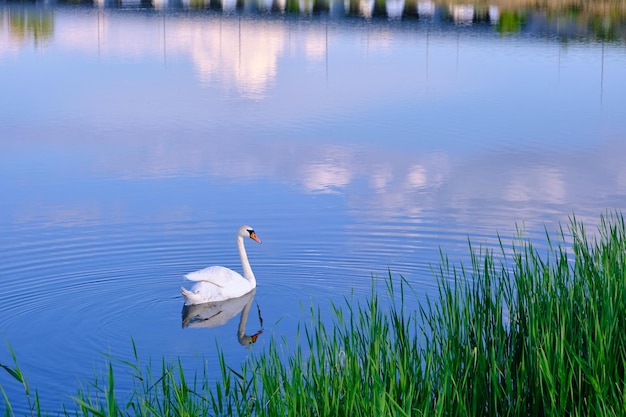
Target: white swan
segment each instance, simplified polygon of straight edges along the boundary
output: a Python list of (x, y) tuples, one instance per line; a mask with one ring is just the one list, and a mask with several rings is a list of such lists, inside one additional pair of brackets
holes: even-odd
[(233, 270), (220, 266), (212, 266), (185, 275), (186, 279), (197, 282), (189, 290), (181, 288), (182, 294), (185, 299), (185, 304), (190, 305), (227, 300), (228, 299), (240, 297), (246, 294), (256, 287), (256, 281), (248, 260), (244, 245), (244, 237), (248, 237), (261, 244), (261, 240), (256, 235), (252, 227), (244, 225), (239, 228), (237, 235), (237, 245), (243, 269), (243, 276)]

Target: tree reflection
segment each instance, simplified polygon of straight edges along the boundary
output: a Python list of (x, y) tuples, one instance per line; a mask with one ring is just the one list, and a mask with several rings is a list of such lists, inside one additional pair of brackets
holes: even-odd
[(52, 10), (48, 8), (27, 6), (28, 7), (9, 7), (7, 11), (9, 32), (10, 36), (14, 41), (23, 42), (29, 39), (33, 39), (36, 46), (51, 38), (54, 32), (54, 14)]
[[(492, 26), (494, 30), (504, 34), (527, 32), (559, 37), (563, 39), (571, 38), (610, 41), (626, 41), (626, 3), (622, 0), (594, 1), (567, 0), (549, 1), (539, 4), (531, 0), (507, 0), (450, 2), (425, 0), (94, 0), (52, 0), (52, 4), (76, 5), (109, 8), (137, 7), (175, 10), (183, 8), (241, 14), (318, 15), (326, 15), (333, 19), (356, 17), (369, 19), (373, 21), (390, 20), (416, 21), (425, 20), (446, 29), (450, 24), (476, 27), (478, 29)], [(54, 30), (54, 7), (37, 7), (42, 3), (34, 2), (25, 7), (11, 2), (7, 5), (11, 37), (21, 41), (31, 38), (38, 44), (51, 37)]]
[(526, 23), (527, 17), (526, 13), (516, 10), (514, 11), (505, 11), (501, 12), (498, 20), (497, 27), (502, 34), (511, 33), (521, 32), (522, 27)]

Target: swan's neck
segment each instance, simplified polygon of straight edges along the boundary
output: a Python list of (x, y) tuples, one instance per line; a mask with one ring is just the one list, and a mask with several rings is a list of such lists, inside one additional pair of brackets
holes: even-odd
[(253, 288), (256, 287), (256, 281), (247, 256), (246, 250), (245, 250), (243, 237), (239, 236), (237, 238), (237, 244), (241, 260), (243, 270), (243, 274), (244, 278), (248, 280)]

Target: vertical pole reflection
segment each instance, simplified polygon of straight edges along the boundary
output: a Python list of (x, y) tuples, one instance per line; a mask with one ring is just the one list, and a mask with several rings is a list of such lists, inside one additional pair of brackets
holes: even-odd
[(223, 14), (220, 14), (219, 17), (219, 64), (221, 67), (223, 60), (223, 56), (222, 51), (223, 53), (222, 44), (222, 28)]
[(426, 36), (426, 80), (427, 86), (428, 88), (429, 76), (429, 29), (427, 29)]
[(370, 27), (369, 23), (371, 22), (367, 22), (366, 27), (366, 64), (369, 65), (369, 59), (370, 49), (369, 51), (370, 43)]
[(557, 77), (557, 86), (561, 85), (560, 84), (560, 79), (561, 63), (561, 59), (562, 43), (559, 38), (558, 43), (558, 58)]
[(101, 41), (100, 37), (101, 31), (101, 16), (103, 12), (103, 10), (99, 8), (98, 11), (98, 15), (97, 32), (97, 44), (98, 54), (98, 58), (100, 58), (101, 50)]
[(325, 57), (326, 83), (327, 88), (328, 86), (328, 16), (326, 17), (325, 36)]
[(167, 64), (167, 48), (165, 36), (165, 13), (163, 13), (163, 63), (166, 64)]
[(459, 58), (460, 40), (460, 33), (457, 32), (456, 52), (456, 69), (455, 67), (456, 73), (457, 78), (458, 80), (459, 66)]
[(600, 88), (600, 101), (602, 105), (603, 103), (603, 89), (604, 69), (604, 65), (605, 47), (605, 43), (603, 38), (602, 43), (601, 66)]

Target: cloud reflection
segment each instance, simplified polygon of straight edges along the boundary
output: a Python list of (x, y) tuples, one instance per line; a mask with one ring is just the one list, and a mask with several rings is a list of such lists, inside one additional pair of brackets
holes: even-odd
[[(202, 17), (178, 18), (144, 18), (116, 13), (105, 10), (97, 10), (84, 16), (74, 16), (58, 12), (54, 14), (56, 25), (65, 28), (54, 33), (54, 45), (63, 50), (81, 50), (87, 53), (96, 54), (102, 59), (120, 57), (138, 59), (144, 57), (158, 57), (165, 63), (187, 57), (193, 61), (201, 86), (221, 85), (226, 93), (232, 89), (237, 96), (261, 100), (277, 75), (277, 60), (284, 54), (289, 36), (285, 25), (275, 22), (253, 22), (227, 17), (208, 20)], [(9, 49), (19, 48), (25, 34), (17, 42), (12, 30), (5, 46)], [(4, 48), (5, 42), (0, 42), (0, 54)], [(324, 41), (315, 36), (318, 44)]]
[(198, 71), (202, 85), (218, 83), (227, 87), (232, 86), (237, 88), (237, 94), (247, 98), (262, 99), (269, 85), (276, 76), (277, 61), (285, 48), (284, 26), (270, 22), (254, 25), (242, 24), (241, 20), (231, 19), (212, 20), (208, 26), (205, 21), (193, 21), (179, 20), (168, 24), (167, 44), (170, 49), (179, 53), (185, 51), (189, 53)]
[[(189, 58), (196, 70), (202, 87), (217, 86), (227, 98), (260, 101), (258, 107), (221, 109), (222, 102), (211, 97), (192, 98), (177, 107), (192, 116), (180, 122), (180, 115), (170, 119), (174, 132), (142, 131), (132, 124), (113, 135), (99, 132), (111, 147), (93, 152), (81, 175), (123, 179), (205, 176), (236, 182), (266, 180), (290, 184), (305, 193), (343, 193), (350, 204), (381, 216), (417, 216), (426, 211), (456, 210), (460, 213), (484, 210), (517, 210), (515, 217), (530, 216), (546, 207), (566, 213), (582, 208), (597, 213), (611, 205), (623, 205), (626, 188), (626, 169), (620, 157), (626, 150), (619, 121), (612, 121), (613, 139), (600, 135), (597, 140), (581, 136), (556, 119), (545, 122), (556, 138), (564, 128), (568, 142), (546, 150), (536, 143), (500, 142), (500, 134), (519, 122), (515, 100), (528, 100), (520, 105), (528, 112), (543, 99), (538, 88), (529, 100), (519, 90), (508, 90), (511, 81), (502, 79), (498, 58), (510, 58), (495, 46), (493, 61), (487, 62), (469, 46), (462, 49), (458, 38), (451, 40), (445, 35), (415, 35), (407, 49), (398, 48), (398, 33), (382, 27), (370, 43), (370, 33), (350, 32), (345, 46), (341, 44), (342, 34), (329, 37), (326, 26), (295, 28), (281, 21), (238, 18), (140, 18), (102, 10), (78, 17), (57, 13), (54, 44), (62, 50), (79, 50), (105, 58), (161, 57), (165, 64)], [(540, 52), (548, 57), (538, 63), (549, 84), (555, 73), (561, 74), (561, 50), (549, 45)], [(332, 70), (324, 92), (307, 74), (308, 64), (330, 58)], [(78, 129), (74, 139), (66, 131), (47, 140), (71, 154), (75, 146), (90, 141)], [(619, 97), (619, 66), (624, 56), (614, 53), (606, 65), (607, 79)], [(291, 59), (296, 80), (272, 91), (279, 72), (279, 61)], [(79, 218), (102, 215), (99, 211), (88, 209), (85, 214), (58, 209), (58, 216)], [(332, 131), (339, 125), (365, 139), (346, 144), (349, 133)], [(515, 45), (519, 54), (535, 57), (536, 46)], [(521, 136), (530, 141), (539, 128), (519, 126)], [(470, 11), (460, 4), (454, 18), (461, 22), (469, 19)], [(553, 92), (566, 95), (572, 90), (565, 77), (568, 69), (564, 64), (562, 90)], [(418, 8), (424, 16), (434, 12), (431, 2), (418, 2)], [(432, 69), (418, 81), (426, 93), (414, 86), (416, 74), (429, 65)], [(210, 121), (189, 127), (183, 122), (200, 117)], [(568, 64), (589, 57), (574, 50)], [(341, 52), (356, 52), (357, 58), (341, 62)], [(192, 111), (206, 104), (201, 100), (217, 102), (211, 110)], [(371, 2), (360, 2), (365, 14), (373, 11)], [(498, 96), (502, 87), (516, 99)], [(495, 103), (481, 102), (482, 96), (491, 94)], [(28, 140), (14, 144), (28, 152)], [(468, 115), (463, 118), (453, 117), (459, 108)], [(247, 129), (239, 130), (242, 120), (251, 120)], [(467, 96), (467, 86), (482, 93)], [(378, 47), (385, 56), (369, 55)], [(393, 118), (406, 107), (409, 115)], [(258, 127), (265, 119), (272, 128)], [(284, 96), (274, 102), (270, 93)], [(259, 117), (246, 119), (247, 114), (256, 112)], [(275, 138), (274, 125), (281, 125)], [(585, 115), (597, 110), (591, 105)], [(445, 95), (436, 86), (446, 87)], [(524, 72), (524, 62), (516, 61)], [(364, 107), (371, 113), (359, 114)], [(471, 103), (455, 107), (456, 102)], [(580, 101), (590, 102), (588, 95)], [(358, 101), (365, 96), (367, 104)]]
[[(626, 143), (619, 141), (601, 143), (594, 149), (574, 148), (554, 159), (547, 155), (538, 157), (534, 151), (520, 149), (514, 153), (493, 151), (468, 155), (453, 154), (448, 151), (402, 150), (384, 149), (366, 145), (345, 146), (304, 144), (284, 152), (285, 144), (281, 142), (257, 144), (246, 141), (234, 141), (221, 144), (221, 150), (216, 153), (212, 143), (189, 143), (169, 154), (169, 159), (151, 158), (149, 154), (142, 160), (128, 160), (121, 166), (108, 166), (106, 176), (124, 171), (126, 177), (159, 175), (162, 171), (179, 175), (208, 175), (230, 181), (256, 181), (260, 179), (273, 179), (282, 183), (291, 183), (306, 193), (345, 193), (350, 204), (385, 217), (417, 216), (424, 211), (459, 210), (494, 210), (498, 211), (517, 210), (515, 216), (535, 217), (537, 209), (562, 207), (562, 215), (567, 217), (573, 210), (600, 213), (612, 204), (607, 198), (614, 196), (623, 203), (626, 186), (626, 168), (613, 156), (626, 153)], [(580, 153), (586, 154), (584, 166), (579, 163)], [(192, 155), (200, 164), (187, 164)], [(518, 211), (527, 207), (527, 213)]]
[(558, 168), (547, 166), (542, 167), (527, 168), (519, 170), (512, 175), (506, 188), (504, 199), (513, 202), (527, 202), (540, 200), (553, 204), (563, 203), (566, 197), (566, 184), (562, 173)]

